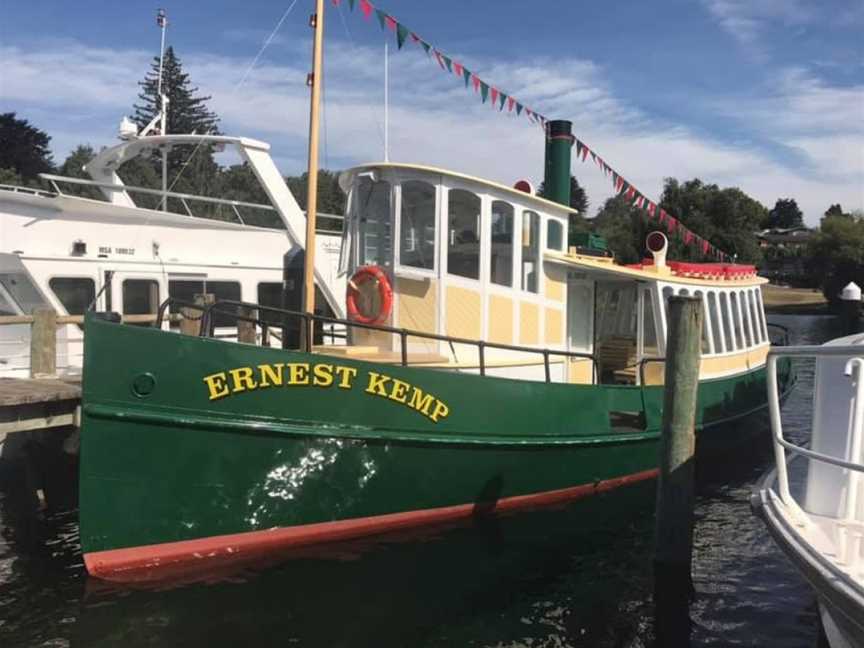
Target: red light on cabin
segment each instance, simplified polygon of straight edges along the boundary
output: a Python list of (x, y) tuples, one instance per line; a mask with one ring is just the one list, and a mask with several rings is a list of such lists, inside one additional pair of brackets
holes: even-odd
[(534, 188), (532, 184), (527, 180), (522, 179), (516, 182), (513, 187), (517, 190), (534, 196)]

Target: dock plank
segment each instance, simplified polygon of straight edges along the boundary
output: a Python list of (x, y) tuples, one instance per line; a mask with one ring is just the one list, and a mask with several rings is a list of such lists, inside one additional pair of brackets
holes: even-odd
[(78, 400), (81, 396), (81, 389), (80, 380), (37, 379), (0, 378), (0, 407), (12, 407), (21, 405), (36, 404), (70, 400)]

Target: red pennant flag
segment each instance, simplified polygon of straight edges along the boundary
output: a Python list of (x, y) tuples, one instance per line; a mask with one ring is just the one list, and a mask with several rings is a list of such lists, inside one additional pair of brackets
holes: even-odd
[(691, 231), (687, 230), (684, 233), (683, 239), (685, 244), (688, 245), (692, 242), (693, 238), (693, 234)]
[(452, 65), (454, 74), (458, 77), (462, 79), (464, 69), (462, 65), (459, 63), (455, 61), (453, 61)]
[(397, 21), (391, 16), (387, 15), (386, 17), (385, 15), (385, 20), (387, 27), (393, 31), (396, 31), (397, 27)]
[(491, 103), (494, 108), (497, 101), (497, 100), (499, 92), (497, 88), (491, 86), (490, 91)]
[(678, 224), (677, 220), (671, 216), (667, 214), (667, 228), (669, 232), (674, 232)]
[(364, 15), (364, 18), (368, 20), (371, 16), (372, 10), (373, 12), (373, 7), (369, 1), (370, 0), (360, 0), (360, 7)]
[(587, 145), (583, 145), (582, 155), (582, 159), (583, 163), (586, 160), (588, 155), (590, 151)]
[(615, 186), (616, 193), (620, 193), (623, 187), (623, 179), (619, 176), (616, 181)]
[(514, 108), (515, 103), (515, 99), (511, 96), (512, 97), (508, 97), (507, 104), (508, 102), (508, 112), (512, 112)]
[(421, 40), (415, 33), (411, 32), (410, 35), (411, 38), (413, 42), (417, 43)]
[(702, 248), (703, 254), (708, 254), (708, 252), (711, 246), (707, 240), (702, 240)]
[(635, 194), (635, 189), (631, 185), (628, 189), (627, 194), (626, 194), (628, 199), (632, 199)]
[(635, 203), (638, 208), (642, 208), (644, 198), (640, 195), (641, 196), (638, 196), (635, 202)]
[(654, 203), (649, 201), (648, 204), (648, 210), (649, 216), (653, 217), (655, 212), (655, 205)]
[(480, 79), (476, 75), (472, 73), (471, 78), (471, 79), (475, 92), (479, 91), (480, 83)]
[(663, 223), (666, 219), (668, 215), (665, 211), (665, 210), (661, 208), (659, 212), (659, 216), (658, 219), (660, 223)]

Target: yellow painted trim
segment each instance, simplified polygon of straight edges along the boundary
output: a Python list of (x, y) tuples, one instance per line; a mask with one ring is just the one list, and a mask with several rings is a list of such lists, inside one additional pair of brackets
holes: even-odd
[(566, 276), (566, 270), (556, 264), (544, 263), (545, 281), (545, 295), (548, 299), (559, 302), (563, 302), (567, 277)]
[(592, 271), (618, 275), (624, 278), (646, 281), (665, 281), (670, 283), (702, 286), (706, 288), (739, 288), (756, 287), (768, 283), (768, 279), (757, 277), (739, 280), (723, 280), (701, 279), (671, 275), (659, 275), (653, 272), (631, 268), (586, 256), (571, 256), (558, 252), (547, 251), (544, 255), (544, 260), (588, 271)]
[(571, 384), (593, 384), (593, 364), (589, 359), (570, 358), (568, 370), (568, 382)]
[(545, 337), (544, 344), (548, 345), (561, 344), (563, 341), (563, 314), (561, 310), (554, 308), (546, 308), (545, 315)]
[(419, 280), (402, 277), (396, 277), (396, 291), (398, 302), (398, 327), (424, 332), (437, 333), (437, 280)]
[(749, 350), (719, 356), (709, 356), (701, 358), (700, 369), (700, 378), (709, 377), (714, 374), (723, 373), (734, 373), (738, 371), (746, 371), (761, 366), (765, 363), (770, 346), (765, 345)]
[(493, 294), (489, 295), (488, 314), (488, 338), (490, 342), (506, 344), (512, 344), (514, 335), (513, 314), (513, 300), (508, 297)]
[(538, 209), (551, 213), (557, 216), (564, 216), (575, 211), (571, 208), (549, 200), (517, 190), (512, 187), (477, 177), (437, 167), (400, 163), (366, 163), (353, 167), (345, 172), (349, 177), (361, 173), (376, 169), (408, 170), (431, 174), (440, 175), (480, 184), (499, 192), (504, 192), (511, 195), (514, 199), (526, 206), (534, 205)]
[(526, 302), (520, 302), (520, 344), (526, 345), (539, 344), (539, 308), (537, 304)]

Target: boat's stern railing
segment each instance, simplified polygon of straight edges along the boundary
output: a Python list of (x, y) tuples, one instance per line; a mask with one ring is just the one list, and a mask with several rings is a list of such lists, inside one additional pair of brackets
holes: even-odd
[[(787, 450), (790, 454), (789, 459), (799, 456), (811, 461), (835, 466), (847, 470), (846, 481), (846, 500), (841, 520), (849, 522), (854, 519), (857, 507), (858, 487), (861, 475), (864, 471), (864, 463), (860, 463), (861, 452), (864, 439), (864, 348), (857, 346), (820, 345), (772, 348), (768, 355), (766, 368), (767, 374), (768, 402), (776, 467), (777, 487), (780, 500), (793, 514), (797, 521), (806, 526), (810, 523), (809, 516), (801, 507), (790, 492), (787, 456)], [(780, 391), (778, 385), (778, 361), (782, 358), (849, 358), (844, 367), (844, 375), (855, 382), (847, 447), (847, 458), (842, 459), (838, 457), (821, 453), (794, 443), (784, 437), (780, 408)]]

